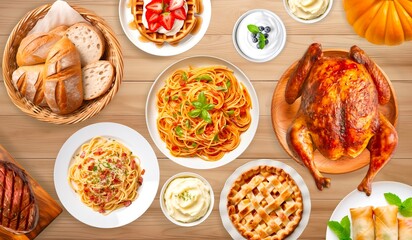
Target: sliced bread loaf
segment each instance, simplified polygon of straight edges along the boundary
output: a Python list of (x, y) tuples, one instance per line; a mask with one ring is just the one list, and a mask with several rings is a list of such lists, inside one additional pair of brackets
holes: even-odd
[(98, 97), (105, 93), (110, 87), (112, 83), (114, 76), (114, 69), (112, 65), (109, 61), (102, 60), (89, 64), (82, 69), (84, 95), (84, 100), (90, 100)]
[(66, 36), (70, 39), (77, 49), (80, 54), (81, 62), (82, 66), (85, 66), (91, 63), (98, 61), (102, 56), (104, 52), (105, 45), (105, 41), (104, 37), (100, 31), (95, 27), (89, 24), (85, 23), (77, 23), (68, 28), (66, 32)]

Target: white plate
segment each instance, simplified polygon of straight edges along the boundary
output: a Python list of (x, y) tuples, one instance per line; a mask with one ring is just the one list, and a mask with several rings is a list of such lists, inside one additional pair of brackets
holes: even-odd
[(306, 227), (308, 223), (310, 215), (311, 209), (311, 203), (309, 191), (302, 177), (291, 167), (281, 162), (273, 160), (264, 159), (253, 161), (245, 164), (236, 169), (229, 177), (226, 181), (221, 193), (220, 198), (219, 206), (219, 210), (222, 222), (225, 228), (230, 235), (234, 239), (245, 239), (237, 230), (233, 225), (229, 217), (227, 209), (227, 196), (235, 180), (244, 172), (256, 166), (265, 165), (277, 167), (282, 169), (292, 177), (299, 188), (301, 192), (303, 200), (303, 206), (304, 208), (301, 221), (293, 233), (286, 238), (290, 240), (294, 239), (298, 239)]
[(203, 12), (199, 15), (202, 19), (202, 24), (200, 28), (196, 34), (190, 34), (180, 41), (176, 47), (166, 43), (159, 47), (155, 43), (151, 42), (144, 42), (139, 39), (141, 35), (138, 29), (130, 29), (129, 24), (134, 21), (134, 17), (131, 12), (131, 9), (129, 5), (130, 0), (119, 0), (119, 16), (121, 25), (126, 35), (133, 44), (137, 47), (143, 51), (153, 55), (162, 56), (170, 56), (177, 55), (186, 51), (193, 47), (202, 39), (206, 32), (208, 28), (211, 18), (211, 0), (202, 0), (203, 8)]
[[(286, 29), (281, 19), (274, 13), (265, 9), (253, 9), (255, 10), (250, 10), (242, 15), (235, 24), (232, 34), (232, 40), (235, 47), (239, 54), (246, 59), (253, 62), (266, 62), (271, 60), (280, 54), (284, 47), (286, 42)], [(253, 43), (251, 33), (247, 27), (249, 24), (253, 24), (257, 26), (270, 26), (271, 30), (268, 34), (269, 43), (262, 49), (257, 49), (256, 44), (258, 43)]]
[[(111, 228), (123, 226), (135, 220), (139, 217), (149, 208), (155, 197), (159, 184), (159, 168), (156, 156), (150, 145), (144, 137), (134, 130), (126, 126), (120, 124), (106, 122), (108, 123), (99, 123), (90, 125), (79, 130), (66, 140), (59, 152), (55, 163), (54, 172), (54, 182), (57, 194), (62, 204), (71, 215), (80, 221), (91, 226), (101, 228)], [(78, 195), (70, 186), (67, 178), (70, 165), (74, 153), (78, 151), (82, 144), (89, 141), (96, 136), (100, 136), (113, 138), (118, 140), (133, 152), (140, 159), (142, 169), (146, 169), (143, 178), (143, 183), (138, 190), (139, 195), (132, 203), (129, 207), (125, 207), (114, 211), (107, 215), (103, 215), (93, 210), (82, 203)]]
[[(390, 192), (396, 194), (403, 200), (407, 198), (412, 197), (412, 187), (403, 183), (387, 181), (381, 181), (372, 183), (372, 192), (369, 197), (363, 192), (361, 192), (356, 189), (350, 193), (343, 199), (339, 203), (332, 214), (329, 220), (337, 221), (340, 222), (343, 217), (348, 216), (351, 221), (350, 212), (350, 208), (353, 208), (369, 206), (382, 206), (389, 205), (384, 197), (384, 193)], [(326, 237), (327, 240), (338, 240), (335, 234), (327, 226)], [(352, 226), (351, 229), (352, 232)]]
[[(171, 65), (159, 75), (150, 90), (146, 103), (146, 121), (150, 135), (157, 146), (163, 154), (173, 161), (185, 167), (196, 169), (210, 169), (222, 166), (232, 161), (241, 155), (251, 142), (253, 139), (257, 129), (259, 118), (259, 107), (257, 95), (251, 83), (245, 74), (238, 68), (234, 65), (222, 59), (209, 56), (196, 56), (183, 59)], [(157, 127), (157, 121), (158, 113), (156, 105), (156, 96), (158, 92), (164, 85), (166, 78), (178, 69), (182, 68), (207, 66), (211, 66), (212, 65), (221, 65), (226, 66), (235, 72), (234, 74), (238, 81), (243, 83), (250, 95), (252, 103), (252, 107), (250, 111), (252, 120), (249, 129), (245, 132), (241, 134), (239, 147), (225, 154), (220, 160), (214, 161), (206, 161), (198, 157), (186, 158), (173, 156), (167, 148), (165, 142), (160, 137)]]

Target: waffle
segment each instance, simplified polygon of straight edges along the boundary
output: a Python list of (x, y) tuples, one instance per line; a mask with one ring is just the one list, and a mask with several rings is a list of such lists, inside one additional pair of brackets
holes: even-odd
[(302, 197), (299, 188), (289, 174), (282, 169), (270, 166), (257, 166), (241, 174), (234, 183), (228, 195), (228, 204), (227, 204), (229, 216), (233, 224), (239, 232), (247, 239), (283, 239), (292, 233), (299, 223), (302, 217), (303, 207)]
[(134, 17), (134, 21), (138, 30), (142, 35), (150, 41), (160, 45), (167, 41), (170, 44), (176, 44), (189, 34), (193, 30), (196, 25), (197, 20), (195, 14), (199, 14), (199, 9), (196, 5), (196, 0), (186, 0), (188, 8), (187, 13), (187, 17), (182, 27), (176, 34), (172, 36), (168, 36), (165, 34), (160, 33), (151, 31), (144, 26), (142, 19), (144, 18), (143, 14), (144, 6), (144, 0), (131, 0), (132, 3), (131, 8), (132, 13)]

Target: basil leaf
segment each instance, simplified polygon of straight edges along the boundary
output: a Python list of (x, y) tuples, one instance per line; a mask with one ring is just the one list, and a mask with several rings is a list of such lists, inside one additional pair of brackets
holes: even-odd
[(387, 192), (389, 193), (384, 193), (384, 196), (387, 202), (392, 205), (396, 205), (396, 206), (400, 207), (402, 203), (401, 199), (395, 194), (391, 193)]
[(258, 27), (255, 25), (251, 24), (250, 23), (247, 27), (250, 32), (256, 34), (260, 32)]
[(208, 111), (203, 109), (201, 112), (201, 118), (208, 123), (211, 123), (212, 121), (210, 115)]
[(204, 80), (211, 81), (212, 81), (212, 79), (210, 75), (206, 74), (203, 74), (199, 76), (195, 79), (198, 81)]
[(221, 91), (226, 92), (227, 90), (227, 88), (225, 87), (218, 86), (215, 88), (217, 91)]
[(399, 209), (400, 212), (402, 216), (407, 217), (411, 217), (412, 215), (412, 198), (409, 198), (407, 199), (402, 203), (400, 208)]
[(197, 147), (198, 146), (197, 143), (193, 142), (192, 145), (192, 147)]
[(336, 235), (339, 239), (340, 240), (347, 239), (346, 235), (345, 237), (345, 232), (343, 228), (339, 222), (335, 221), (329, 221), (327, 225)]
[(187, 119), (185, 123), (186, 124), (186, 128), (190, 129), (191, 128), (191, 124), (189, 120)]
[(230, 116), (234, 114), (234, 110), (233, 109), (228, 111), (227, 110), (227, 114)]
[(266, 46), (265, 39), (266, 41), (266, 39), (263, 34), (259, 34), (259, 48), (262, 49)]
[(202, 127), (196, 130), (196, 134), (203, 134), (204, 130), (204, 126), (202, 126)]
[(203, 103), (202, 103), (198, 101), (194, 101), (193, 103), (192, 101), (192, 104), (195, 108), (200, 109), (203, 107)]
[(180, 97), (178, 95), (174, 95), (172, 98), (172, 100), (176, 100)]
[(350, 223), (349, 218), (350, 217), (346, 216), (343, 218), (342, 219), (340, 223), (344, 230), (344, 234), (347, 236), (350, 236), (351, 231), (350, 227)]
[(169, 96), (165, 96), (164, 99), (167, 103), (169, 100)]
[(213, 139), (214, 143), (215, 142), (219, 141), (218, 133), (217, 135), (216, 133)]
[(183, 76), (182, 77), (184, 81), (187, 81), (188, 79), (187, 73), (185, 72), (183, 72)]
[(226, 82), (226, 87), (227, 89), (230, 88), (231, 84), (231, 82), (232, 81), (228, 80)]
[(182, 127), (178, 125), (175, 129), (176, 134), (180, 137), (184, 136), (183, 135), (183, 131)]
[(198, 115), (199, 117), (202, 111), (202, 109), (196, 109), (194, 110), (193, 110), (188, 113), (189, 117), (194, 118), (198, 117)]
[(199, 93), (198, 97), (198, 101), (204, 105), (206, 104), (206, 97), (203, 91)]
[(207, 105), (202, 108), (208, 111), (211, 110), (216, 106), (213, 104), (207, 104)]

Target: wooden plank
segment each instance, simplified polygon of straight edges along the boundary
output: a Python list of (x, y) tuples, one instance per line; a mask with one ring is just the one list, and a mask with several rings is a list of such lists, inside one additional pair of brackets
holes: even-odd
[(15, 164), (19, 167), (23, 169), (27, 175), (30, 185), (35, 196), (35, 200), (39, 210), (39, 219), (37, 224), (35, 228), (30, 232), (26, 234), (16, 235), (1, 228), (0, 229), (0, 239), (34, 239), (62, 212), (62, 209), (58, 203), (35, 181), (28, 171), (21, 167), (21, 166), (7, 151), (4, 147), (0, 145), (0, 158), (1, 160), (10, 162)]

